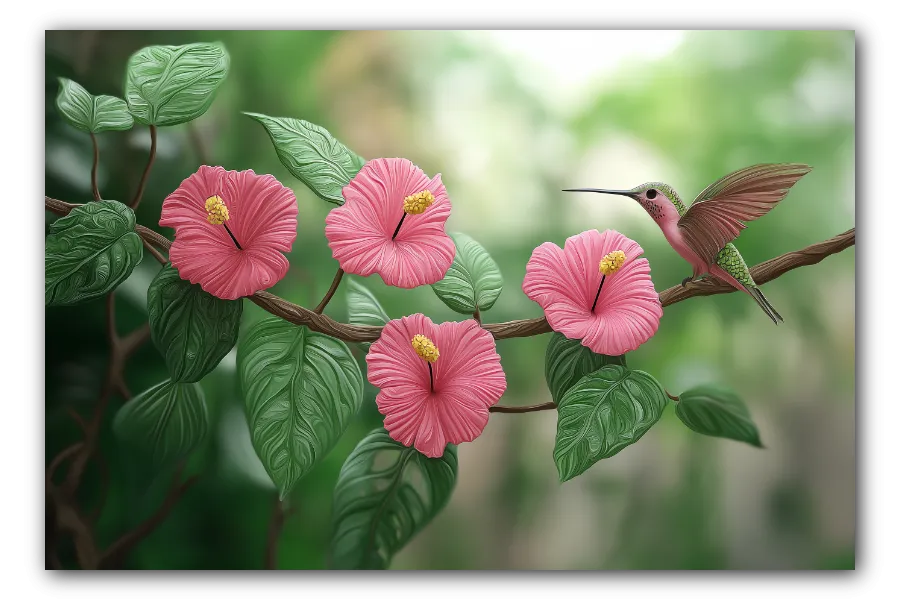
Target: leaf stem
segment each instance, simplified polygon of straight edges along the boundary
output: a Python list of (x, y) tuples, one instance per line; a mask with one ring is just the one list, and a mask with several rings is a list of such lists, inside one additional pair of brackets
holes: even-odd
[(269, 525), (265, 555), (265, 568), (269, 570), (274, 570), (278, 568), (278, 550), (279, 540), (285, 521), (294, 513), (295, 508), (286, 510), (282, 501), (276, 496)]
[(148, 161), (143, 173), (134, 199), (131, 204), (131, 209), (136, 210), (142, 199), (149, 175), (155, 159), (157, 147), (157, 133), (155, 125), (150, 125), (151, 145)]
[(322, 300), (314, 310), (315, 314), (321, 314), (334, 295), (341, 281), (344, 274), (343, 269), (339, 268), (328, 290)]
[(97, 140), (94, 133), (90, 131), (90, 136), (92, 141), (93, 151), (93, 162), (91, 172), (91, 184), (94, 200), (98, 201), (102, 200), (98, 187), (97, 177), (98, 173), (99, 157), (99, 149)]
[(535, 412), (547, 410), (552, 410), (557, 408), (557, 404), (551, 401), (546, 403), (527, 406), (512, 406), (494, 405), (489, 408), (489, 412), (504, 413), (520, 413)]

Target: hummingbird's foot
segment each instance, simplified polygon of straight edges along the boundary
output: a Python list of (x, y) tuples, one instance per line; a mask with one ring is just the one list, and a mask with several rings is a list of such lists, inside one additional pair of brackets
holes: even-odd
[(683, 286), (681, 287), (686, 287), (687, 283), (692, 281), (693, 279), (693, 277), (687, 277), (683, 279), (681, 285)]

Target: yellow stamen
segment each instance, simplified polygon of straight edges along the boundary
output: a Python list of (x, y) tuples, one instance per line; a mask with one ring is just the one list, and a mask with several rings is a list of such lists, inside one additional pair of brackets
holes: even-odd
[(600, 262), (599, 269), (601, 274), (605, 276), (611, 275), (620, 269), (626, 260), (626, 256), (624, 252), (620, 250), (616, 250), (604, 256)]
[(405, 213), (410, 214), (422, 214), (428, 207), (434, 203), (435, 199), (432, 193), (427, 189), (411, 195), (405, 198), (403, 208)]
[(229, 212), (224, 202), (219, 196), (215, 195), (207, 199), (205, 204), (205, 208), (208, 214), (207, 218), (210, 223), (216, 225), (223, 225), (230, 217)]
[(437, 361), (439, 357), (439, 352), (437, 347), (430, 339), (423, 335), (417, 334), (412, 338), (411, 343), (413, 348), (418, 355), (429, 363), (433, 363)]

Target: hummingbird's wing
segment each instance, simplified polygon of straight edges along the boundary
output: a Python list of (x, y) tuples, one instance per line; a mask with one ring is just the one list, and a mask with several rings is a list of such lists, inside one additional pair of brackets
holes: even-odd
[(796, 182), (812, 169), (807, 164), (759, 164), (736, 171), (718, 180), (701, 192), (678, 222), (681, 233), (694, 251), (709, 264), (714, 264), (716, 255), (728, 243), (735, 239), (746, 226), (745, 222), (754, 220), (764, 215), (780, 202)]

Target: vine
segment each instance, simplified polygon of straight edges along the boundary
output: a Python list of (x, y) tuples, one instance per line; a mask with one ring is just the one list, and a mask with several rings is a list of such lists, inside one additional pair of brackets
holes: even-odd
[[(190, 141), (203, 164), (206, 154), (192, 121), (207, 111), (228, 72), (230, 58), (221, 44), (190, 44), (182, 47), (154, 46), (137, 51), (128, 62), (124, 99), (92, 95), (75, 82), (63, 79), (56, 105), (69, 124), (91, 135), (93, 154), (90, 203), (76, 204), (45, 196), (45, 209), (59, 216), (46, 236), (46, 307), (77, 304), (104, 297), (110, 354), (104, 384), (90, 419), (70, 411), (84, 436), (51, 458), (46, 469), (48, 566), (62, 568), (56, 553), (60, 532), (71, 536), (80, 568), (122, 568), (132, 550), (161, 524), (200, 475), (184, 476), (186, 461), (209, 429), (207, 403), (199, 383), (236, 344), (239, 381), (253, 446), (277, 489), (261, 564), (277, 569), (279, 538), (285, 522), (295, 511), (290, 495), (296, 484), (330, 452), (362, 405), (364, 378), (380, 390), (376, 402), (385, 424), (362, 438), (344, 464), (335, 487), (330, 566), (337, 568), (381, 568), (449, 502), (459, 467), (455, 447), (479, 436), (492, 413), (558, 412), (554, 457), (560, 480), (565, 482), (641, 439), (671, 402), (684, 425), (695, 432), (761, 446), (760, 435), (743, 400), (732, 391), (707, 384), (672, 395), (652, 375), (627, 366), (627, 354), (655, 335), (663, 308), (690, 298), (734, 292), (733, 286), (712, 276), (656, 293), (639, 246), (618, 232), (590, 230), (569, 238), (564, 249), (547, 242), (533, 251), (522, 290), (544, 309), (544, 317), (496, 323), (482, 322), (504, 287), (499, 267), (480, 244), (464, 234), (444, 232), (451, 199), (439, 176), (429, 177), (407, 159), (363, 159), (321, 127), (299, 119), (244, 113), (264, 127), (282, 164), (320, 198), (335, 205), (326, 218), (325, 234), (339, 267), (328, 290), (313, 310), (266, 291), (288, 273), (287, 254), (296, 236), (298, 210), (293, 192), (271, 176), (204, 165), (164, 199), (160, 225), (175, 229), (174, 241), (135, 221), (134, 210), (141, 204), (156, 156), (157, 128), (188, 124)], [(167, 496), (153, 514), (101, 550), (92, 530), (104, 500), (87, 516), (76, 498), (88, 463), (95, 458), (106, 481), (108, 474), (97, 444), (104, 415), (114, 393), (126, 400), (112, 422), (120, 445), (149, 459), (155, 468), (175, 467)], [(131, 129), (135, 122), (150, 128), (149, 158), (129, 204), (102, 199), (97, 183), (99, 153), (96, 133)], [(554, 401), (528, 406), (500, 405), (507, 383), (494, 340), (552, 334), (546, 352), (546, 380)], [(438, 324), (418, 313), (390, 320), (374, 295), (348, 273), (362, 278), (378, 274), (387, 284), (408, 289), (428, 284), (446, 305), (467, 318)], [(142, 259), (144, 248), (162, 267), (148, 290), (149, 322), (121, 337), (116, 328), (114, 291)], [(746, 276), (758, 286), (854, 245), (855, 228), (829, 239), (749, 268)], [(164, 357), (170, 377), (133, 397), (123, 377), (126, 360), (150, 338)], [(244, 297), (272, 315), (237, 339)], [(346, 324), (323, 314), (346, 278), (350, 319)], [(629, 192), (658, 217), (655, 188)], [(159, 64), (183, 75), (189, 89), (160, 76)], [(366, 349), (365, 375), (346, 343)], [(590, 255), (591, 269), (584, 273), (572, 254)], [(788, 184), (779, 178), (777, 202), (805, 171)], [(717, 193), (747, 183), (723, 178)], [(386, 469), (376, 456), (394, 459)], [(67, 464), (61, 483), (55, 476)]]

